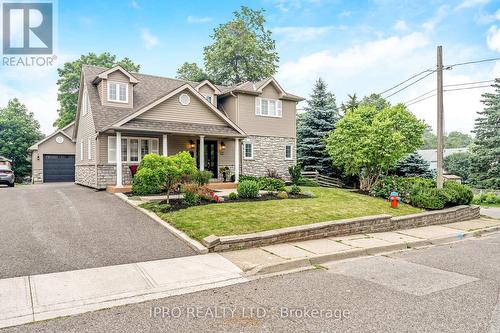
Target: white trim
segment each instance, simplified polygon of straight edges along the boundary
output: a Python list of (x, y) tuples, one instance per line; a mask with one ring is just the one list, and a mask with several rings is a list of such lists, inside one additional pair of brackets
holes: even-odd
[(199, 89), (205, 85), (209, 85), (215, 92), (216, 94), (220, 94), (221, 92), (217, 87), (208, 80), (204, 80), (198, 84), (195, 88), (195, 89), (199, 91)]
[[(251, 160), (254, 159), (254, 144), (251, 142), (243, 142), (243, 159), (247, 160)], [(251, 156), (249, 157), (247, 157), (246, 152), (246, 145), (251, 145)]]
[(163, 134), (162, 137), (162, 155), (164, 156), (168, 156), (168, 138), (167, 134)]
[(200, 171), (204, 171), (205, 169), (204, 162), (205, 164), (204, 145), (204, 138), (206, 138), (202, 135), (200, 135), (199, 138), (199, 169)]
[(126, 117), (112, 125), (108, 127), (108, 128), (121, 126), (131, 120), (135, 118), (154, 107), (160, 104), (173, 96), (186, 89), (193, 93), (197, 97), (207, 106), (219, 117), (225, 121), (234, 129), (243, 136), (246, 136), (246, 133), (242, 130), (232, 121), (226, 116), (219, 111), (214, 105), (210, 103), (197, 91), (193, 87), (188, 84), (186, 84), (172, 91), (163, 97), (149, 104), (132, 114)]
[(82, 116), (86, 116), (88, 112), (88, 103), (89, 105), (88, 93), (86, 88), (84, 85), (82, 96)]
[[(293, 145), (289, 144), (286, 144), (285, 147), (285, 157), (284, 155), (285, 160), (293, 160)], [(287, 147), (290, 147), (290, 157), (287, 157)]]
[(234, 139), (235, 151), (235, 155), (234, 153), (235, 159), (234, 163), (235, 167), (235, 183), (238, 183), (239, 181), (240, 163), (240, 151), (241, 147), (239, 143), (239, 139), (237, 138)]
[(107, 79), (109, 74), (110, 74), (118, 70), (128, 77), (131, 83), (138, 83), (139, 81), (134, 76), (124, 69), (121, 66), (117, 65), (97, 75), (97, 78), (103, 79)]
[[(120, 103), (127, 104), (128, 102), (129, 88), (128, 83), (115, 81), (108, 81), (107, 86), (107, 101), (109, 102), (116, 103)], [(116, 99), (111, 99), (111, 90), (110, 88), (112, 84), (116, 85)], [(125, 99), (124, 101), (120, 99), (120, 86), (125, 86)]]
[[(255, 100), (255, 114), (258, 116), (274, 118), (282, 118), (282, 104), (281, 100), (277, 99), (264, 98), (260, 97), (256, 97)], [(263, 102), (267, 102), (267, 111), (266, 109), (267, 114), (263, 114)], [(274, 104), (274, 115), (271, 115), (270, 112), (271, 108), (270, 107), (272, 101)]]
[(88, 147), (87, 156), (88, 160), (92, 160), (92, 141), (91, 137), (88, 137), (87, 142)]
[[(145, 141), (145, 140), (149, 141), (148, 146), (148, 153), (154, 153), (159, 154), (159, 139), (157, 138), (145, 137), (123, 136), (122, 135), (121, 140), (127, 140), (127, 156), (126, 160), (122, 160), (121, 163), (138, 164), (141, 162), (142, 158), (141, 153), (141, 141)], [(137, 156), (138, 160), (136, 161), (131, 161), (130, 156), (131, 158), (131, 140), (137, 140), (138, 142)], [(110, 160), (110, 156), (114, 156), (110, 151), (110, 139), (115, 139), (116, 141), (116, 136), (108, 136), (108, 164), (116, 164), (116, 161)], [(152, 140), (157, 142), (157, 149), (153, 152), (152, 145)], [(116, 150), (117, 145), (115, 145)], [(120, 144), (121, 147), (121, 141)]]
[(121, 132), (116, 132), (116, 140), (115, 138), (116, 146), (115, 145), (116, 153), (116, 186), (122, 186), (123, 182), (122, 177), (123, 173), (122, 170), (122, 166), (121, 145), (122, 136), (121, 138)]
[[(107, 145), (108, 163), (110, 164), (115, 164), (116, 162), (116, 136), (108, 136), (108, 147)], [(111, 141), (113, 141), (114, 139), (114, 152), (110, 154)], [(113, 156), (113, 160), (110, 159), (110, 156)]]
[[(186, 106), (190, 104), (191, 100), (190, 96), (188, 94), (184, 93), (183, 93), (181, 94), (180, 94), (178, 99), (180, 104), (184, 106)], [(183, 98), (187, 98), (187, 99), (184, 103), (182, 100)]]
[(284, 90), (274, 78), (275, 77), (270, 77), (265, 83), (261, 85), (261, 87), (256, 91), (261, 92), (262, 92), (265, 87), (271, 83), (271, 82), (275, 84), (275, 85), (278, 89), (280, 91), (281, 95), (282, 96), (286, 94)]
[(80, 161), (83, 161), (84, 159), (84, 141), (82, 138), (80, 141)]
[(204, 98), (208, 101), (207, 97), (208, 98), (209, 96), (210, 100), (209, 103), (214, 104), (215, 99), (215, 95), (213, 94), (208, 94), (204, 93), (202, 94)]

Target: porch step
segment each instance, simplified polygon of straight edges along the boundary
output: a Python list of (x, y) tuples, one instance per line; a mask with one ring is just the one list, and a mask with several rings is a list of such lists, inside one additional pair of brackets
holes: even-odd
[(213, 190), (232, 189), (236, 189), (237, 186), (238, 185), (232, 182), (225, 182), (227, 183), (221, 182), (214, 182), (208, 184), (208, 187)]
[(110, 193), (127, 193), (132, 191), (132, 186), (130, 185), (124, 185), (122, 186), (108, 186), (106, 187), (106, 191)]

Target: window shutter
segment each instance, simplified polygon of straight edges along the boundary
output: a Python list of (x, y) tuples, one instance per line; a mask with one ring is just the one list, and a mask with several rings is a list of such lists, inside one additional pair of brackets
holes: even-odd
[(277, 115), (278, 117), (282, 117), (282, 102), (281, 100), (277, 100), (276, 106), (277, 110)]
[(116, 137), (110, 137), (112, 136), (108, 137), (108, 163), (116, 163)]
[(261, 98), (257, 97), (255, 100), (255, 114), (257, 115), (261, 115)]

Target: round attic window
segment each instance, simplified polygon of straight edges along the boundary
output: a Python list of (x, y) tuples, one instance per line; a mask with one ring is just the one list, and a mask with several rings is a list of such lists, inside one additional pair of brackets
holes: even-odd
[(189, 105), (190, 101), (190, 98), (188, 94), (187, 94), (184, 93), (179, 96), (179, 101), (182, 105), (187, 106), (185, 105)]
[(57, 136), (55, 140), (57, 142), (55, 143), (62, 144), (64, 142), (64, 138), (61, 136)]

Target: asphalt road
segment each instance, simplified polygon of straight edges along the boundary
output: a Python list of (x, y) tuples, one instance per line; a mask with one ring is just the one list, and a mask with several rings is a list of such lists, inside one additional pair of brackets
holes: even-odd
[(494, 234), (477, 239), (467, 240), (452, 244), (420, 249), (415, 249), (384, 256), (361, 258), (328, 264), (322, 269), (257, 280), (244, 284), (114, 308), (106, 310), (5, 329), (5, 333), (12, 332), (205, 332), (219, 331), (234, 332), (463, 332), (500, 332), (500, 307), (499, 300), (500, 278), (500, 234)]
[(99, 192), (73, 184), (66, 183), (25, 186), (10, 188), (0, 188), (0, 278), (4, 278), (112, 265), (194, 255), (194, 251), (164, 228), (143, 214), (113, 195), (105, 192)]

